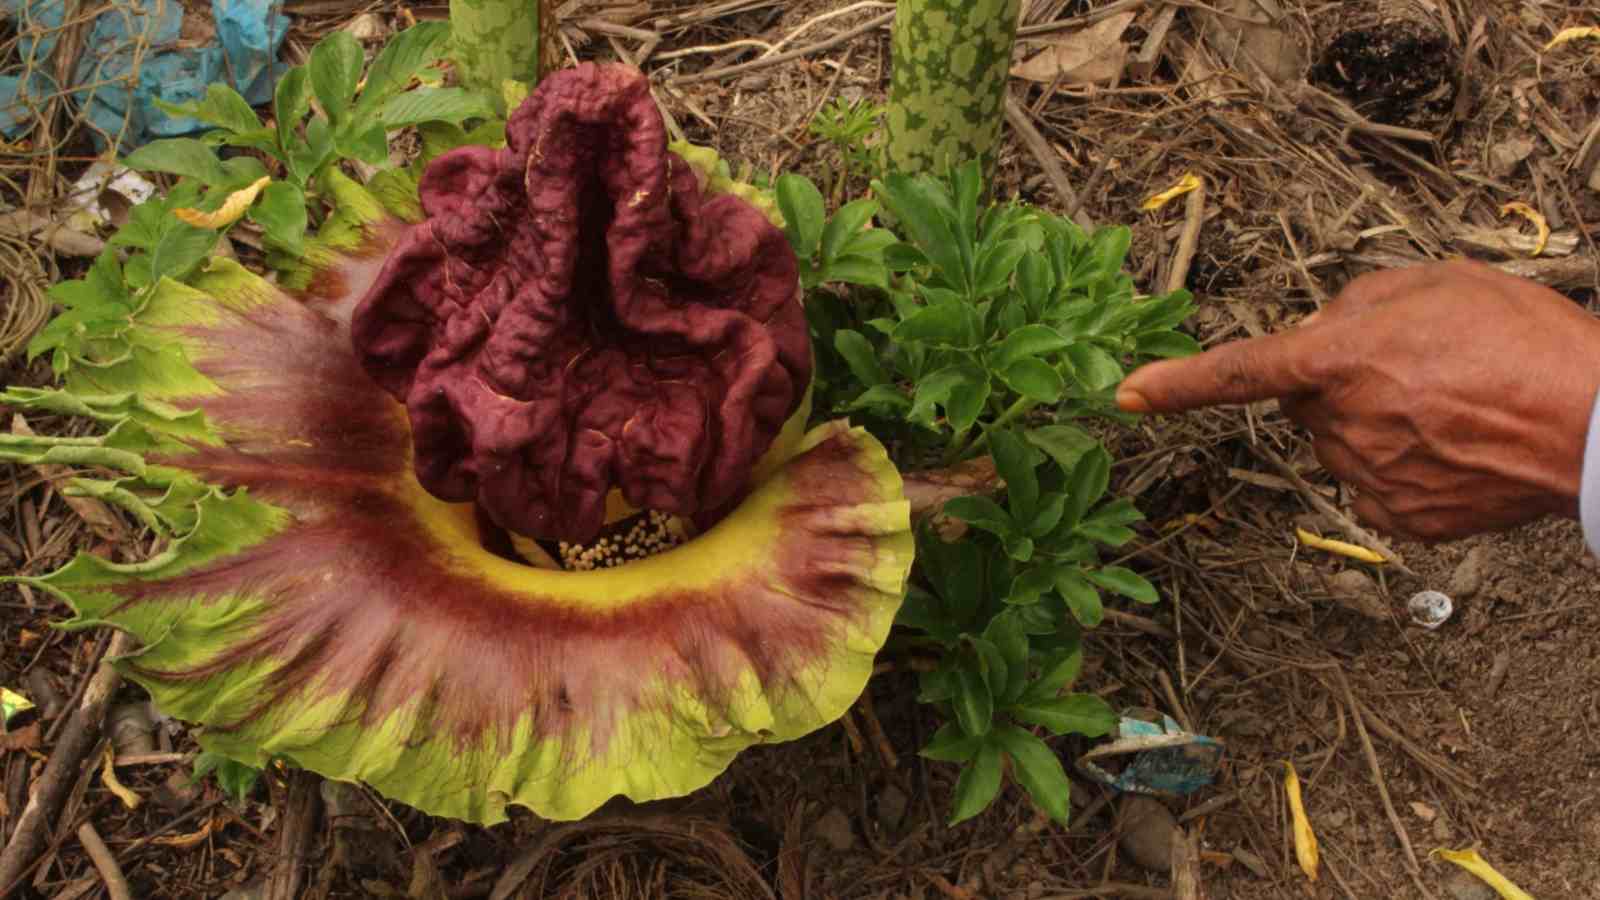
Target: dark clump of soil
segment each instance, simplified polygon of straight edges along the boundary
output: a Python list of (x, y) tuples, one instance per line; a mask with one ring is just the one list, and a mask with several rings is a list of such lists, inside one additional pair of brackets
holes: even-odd
[(1342, 33), (1329, 44), (1311, 72), (1311, 80), (1342, 96), (1367, 118), (1382, 124), (1427, 128), (1449, 115), (1457, 91), (1452, 75), (1456, 68), (1448, 39), (1439, 31), (1406, 20), (1391, 20), (1377, 27), (1352, 29)]

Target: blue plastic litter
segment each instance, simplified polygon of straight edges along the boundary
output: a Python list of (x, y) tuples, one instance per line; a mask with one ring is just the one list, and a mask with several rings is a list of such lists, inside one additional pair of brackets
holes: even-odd
[[(179, 104), (202, 99), (209, 83), (229, 83), (254, 106), (269, 101), (278, 75), (287, 68), (275, 58), (288, 30), (288, 19), (269, 0), (211, 0), (216, 37), (203, 47), (178, 46), (185, 11), (178, 0), (128, 0), (97, 16), (87, 35), (67, 93), (92, 125), (97, 143), (103, 148), (109, 139), (122, 134), (121, 153), (154, 139), (193, 133), (206, 127), (192, 118), (169, 116), (155, 102)], [(45, 37), (36, 43), (26, 37), (17, 43), (21, 63), (0, 77), (0, 133), (13, 140), (25, 131), (57, 90), (46, 74), (55, 68), (47, 59), (63, 16), (63, 0), (0, 0), (0, 17), (17, 17), (21, 34), (30, 26), (42, 29)], [(129, 85), (137, 61), (137, 84)], [(31, 68), (34, 77), (24, 80), (21, 73)]]
[(1170, 797), (1191, 794), (1214, 782), (1224, 754), (1224, 746), (1213, 738), (1187, 733), (1171, 717), (1146, 710), (1130, 710), (1121, 717), (1114, 740), (1089, 751), (1079, 761), (1079, 770), (1096, 780), (1120, 791)]

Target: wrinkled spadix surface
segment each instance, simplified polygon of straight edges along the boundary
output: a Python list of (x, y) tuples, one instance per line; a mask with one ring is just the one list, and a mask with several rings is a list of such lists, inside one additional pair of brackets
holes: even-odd
[(505, 148), (462, 147), (430, 162), (418, 189), (426, 218), (399, 237), (374, 285), (355, 308), (352, 326), (357, 356), (370, 374), (408, 408), (420, 483), (442, 500), (475, 501), (500, 526), (533, 538), (589, 543), (603, 527), (608, 495), (617, 490), (631, 505), (711, 522), (742, 496), (754, 465), (798, 407), (811, 378), (811, 356), (794, 255), (783, 233), (762, 212), (737, 196), (706, 194), (690, 165), (667, 149), (664, 123), (641, 72), (628, 66), (586, 64), (549, 75), (507, 120)]
[(64, 597), (77, 612), (69, 628), (108, 624), (133, 632), (145, 649), (121, 663), (169, 715), (200, 723), (205, 747), (259, 767), (275, 756), (333, 778), (361, 781), (430, 813), (493, 823), (514, 803), (551, 818), (579, 818), (618, 793), (640, 800), (679, 795), (705, 785), (745, 746), (799, 736), (837, 718), (861, 692), (899, 603), (913, 550), (900, 478), (875, 440), (843, 423), (825, 424), (768, 452), (748, 493), (730, 514), (685, 545), (641, 562), (598, 572), (548, 572), (511, 562), (481, 549), (471, 506), (435, 500), (414, 478), (406, 410), (368, 376), (352, 351), (347, 318), (402, 224), (384, 217), (360, 187), (335, 179), (342, 208), (333, 239), (314, 246), (308, 301), (293, 298), (229, 260), (213, 260), (191, 284), (161, 283), (119, 337), (72, 366), (64, 392), (7, 391), (5, 403), (98, 417), (110, 429), (99, 438), (0, 440), (0, 458), (100, 465), (120, 477), (78, 481), (76, 488), (128, 507), (172, 539), (149, 561), (121, 566), (87, 554), (34, 583)]

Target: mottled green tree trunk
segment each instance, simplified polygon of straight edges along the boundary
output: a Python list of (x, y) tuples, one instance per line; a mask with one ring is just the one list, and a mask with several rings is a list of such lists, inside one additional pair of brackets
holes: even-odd
[(891, 171), (940, 173), (967, 160), (979, 159), (988, 171), (1004, 118), (1005, 93), (1021, 0), (898, 0), (893, 32), (891, 89), (887, 113), (887, 163)]
[(491, 96), (498, 107), (504, 103), (504, 82), (515, 81), (530, 86), (537, 83), (542, 73), (541, 60), (547, 58), (543, 46), (547, 41), (546, 31), (555, 28), (548, 0), (450, 0), (449, 11), (453, 45), (453, 56), (464, 86)]

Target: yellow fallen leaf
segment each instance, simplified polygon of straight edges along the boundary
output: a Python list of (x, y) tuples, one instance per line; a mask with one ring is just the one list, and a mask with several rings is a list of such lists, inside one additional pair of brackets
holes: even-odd
[(1476, 850), (1472, 849), (1457, 851), (1438, 849), (1432, 853), (1463, 868), (1483, 881), (1491, 887), (1505, 900), (1535, 900), (1532, 896), (1507, 879), (1482, 858)]
[(1600, 26), (1574, 26), (1562, 30), (1543, 48), (1546, 52), (1559, 46), (1577, 39), (1586, 38), (1600, 39)]
[(1318, 876), (1319, 854), (1316, 838), (1304, 809), (1299, 779), (1292, 763), (1286, 760), (1285, 767), (1284, 785), (1288, 800), (1293, 821), (1293, 835), (1297, 860), (1302, 870), (1311, 882), (1315, 882)]
[(1534, 224), (1538, 232), (1537, 243), (1529, 256), (1537, 257), (1545, 250), (1551, 231), (1545, 218), (1542, 214), (1526, 203), (1519, 201), (1513, 201), (1505, 204), (1499, 209), (1502, 216), (1513, 213), (1521, 216)]
[(158, 836), (150, 839), (150, 843), (182, 849), (188, 849), (198, 845), (211, 835), (216, 825), (216, 819), (212, 817), (207, 819), (200, 829), (191, 833), (175, 835)]
[(1387, 561), (1384, 557), (1373, 551), (1358, 545), (1334, 539), (1320, 537), (1309, 532), (1302, 528), (1296, 528), (1296, 536), (1299, 541), (1307, 546), (1356, 559), (1363, 562), (1382, 564)]
[(24, 711), (34, 708), (34, 704), (26, 697), (7, 688), (0, 688), (0, 731), (4, 731), (4, 726), (14, 716)]
[(115, 774), (114, 761), (114, 749), (108, 745), (105, 750), (101, 772), (101, 779), (106, 788), (118, 797), (129, 810), (137, 809), (143, 799), (136, 793), (121, 783)]
[(1142, 211), (1152, 211), (1160, 209), (1173, 199), (1196, 190), (1203, 185), (1202, 178), (1190, 172), (1185, 174), (1173, 186), (1146, 199), (1140, 207)]
[(251, 184), (230, 194), (220, 208), (213, 212), (206, 212), (191, 208), (176, 208), (172, 214), (181, 221), (196, 227), (215, 229), (219, 229), (231, 224), (241, 217), (261, 192), (271, 181), (270, 177), (264, 176)]

